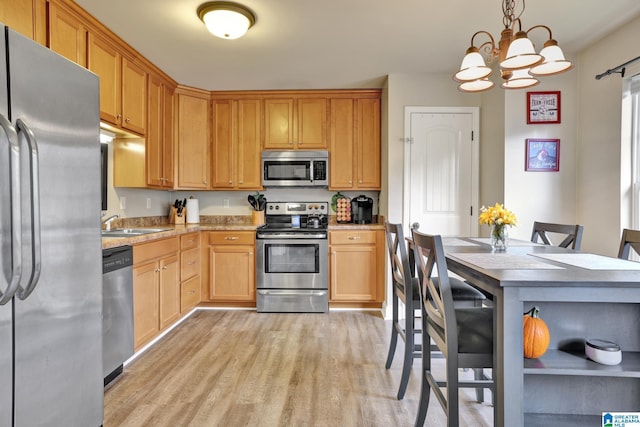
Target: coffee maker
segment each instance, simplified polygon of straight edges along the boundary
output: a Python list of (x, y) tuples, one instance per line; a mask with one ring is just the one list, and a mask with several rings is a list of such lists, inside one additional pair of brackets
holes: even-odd
[(359, 196), (351, 200), (351, 212), (353, 223), (360, 224), (370, 224), (372, 221), (373, 199), (364, 195)]

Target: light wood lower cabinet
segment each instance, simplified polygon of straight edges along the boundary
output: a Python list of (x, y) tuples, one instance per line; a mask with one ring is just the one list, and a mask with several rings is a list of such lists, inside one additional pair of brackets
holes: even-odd
[(175, 237), (137, 245), (133, 247), (134, 264), (133, 268), (134, 322), (134, 344), (136, 351), (157, 336), (159, 332), (179, 319), (180, 313), (180, 299), (179, 256), (179, 239)]
[(181, 266), (180, 273), (181, 283), (180, 312), (184, 315), (199, 303), (201, 299), (201, 259), (200, 255), (201, 247), (201, 233), (189, 233), (180, 237), (181, 245)]
[(385, 238), (383, 230), (338, 230), (329, 232), (330, 272), (330, 301), (336, 302), (359, 303), (381, 303), (384, 299), (384, 282), (385, 254), (384, 250)]
[(255, 231), (217, 231), (209, 233), (209, 260), (210, 300), (218, 302), (255, 302)]

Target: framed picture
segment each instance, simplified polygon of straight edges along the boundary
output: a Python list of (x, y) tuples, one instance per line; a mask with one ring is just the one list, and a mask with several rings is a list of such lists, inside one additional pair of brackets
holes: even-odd
[(545, 92), (527, 92), (527, 124), (546, 124), (561, 123), (561, 98), (560, 91), (547, 91)]
[(559, 171), (560, 151), (560, 139), (526, 139), (525, 171), (537, 171), (548, 172)]

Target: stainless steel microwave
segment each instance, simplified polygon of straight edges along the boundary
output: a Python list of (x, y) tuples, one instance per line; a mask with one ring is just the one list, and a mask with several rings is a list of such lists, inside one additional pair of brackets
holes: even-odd
[(295, 150), (288, 151), (262, 151), (262, 186), (267, 187), (328, 187), (329, 172), (328, 151), (324, 150), (317, 151)]

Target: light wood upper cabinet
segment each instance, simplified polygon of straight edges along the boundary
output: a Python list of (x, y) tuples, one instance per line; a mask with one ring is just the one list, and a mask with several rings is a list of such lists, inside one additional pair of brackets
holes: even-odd
[(295, 97), (291, 98), (265, 99), (265, 136), (264, 149), (327, 149), (327, 99), (323, 97), (314, 98)]
[(212, 189), (261, 189), (261, 183), (261, 143), (262, 102), (258, 100), (245, 99), (235, 100), (218, 100), (214, 99), (212, 103), (212, 121), (213, 135), (212, 148), (213, 152), (212, 161)]
[[(52, 50), (72, 61), (84, 67), (87, 65), (87, 37), (88, 31), (86, 26), (78, 16), (70, 10), (60, 4), (49, 2), (47, 4), (47, 46)], [(11, 3), (15, 0), (13, 0), (6, 3)]]
[(336, 98), (330, 101), (330, 181), (329, 188), (336, 190), (379, 190), (381, 186), (381, 146), (380, 123), (380, 98), (356, 98), (352, 99)]
[(8, 0), (0, 2), (0, 21), (14, 30), (34, 40), (34, 5), (33, 0)]
[(210, 118), (209, 111), (209, 96), (208, 92), (179, 88), (176, 91), (178, 109), (177, 120), (177, 133), (178, 137), (177, 148), (178, 188), (208, 189), (210, 172), (209, 159), (210, 132), (209, 127)]
[(146, 159), (147, 183), (148, 187), (173, 188), (174, 184), (174, 153), (173, 136), (174, 100), (173, 87), (154, 75), (150, 75), (148, 86), (148, 119), (146, 137)]
[(100, 102), (101, 120), (106, 121), (116, 127), (139, 134), (144, 136), (146, 131), (147, 113), (147, 72), (140, 66), (122, 55), (121, 51), (110, 42), (98, 35), (90, 33), (88, 39), (88, 68), (100, 77)]

